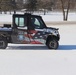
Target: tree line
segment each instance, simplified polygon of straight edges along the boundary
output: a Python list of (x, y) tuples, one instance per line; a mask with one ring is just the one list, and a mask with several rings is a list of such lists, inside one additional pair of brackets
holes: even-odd
[[(76, 7), (76, 0), (25, 0), (25, 3), (24, 0), (0, 0), (0, 11), (9, 11), (14, 10), (27, 9), (29, 11), (33, 11), (42, 9), (53, 10), (57, 9), (61, 10), (64, 5), (65, 10), (67, 7), (69, 1), (70, 3), (70, 9), (75, 9)], [(62, 5), (63, 5), (63, 6), (62, 7)]]
[(47, 9), (49, 11), (58, 10), (63, 12), (63, 17), (64, 15), (63, 19), (66, 20), (67, 20), (68, 16), (68, 14), (69, 10), (73, 10), (74, 9), (75, 11), (76, 7), (76, 0), (0, 0), (0, 14), (3, 10), (5, 14), (7, 11), (11, 11), (9, 12), (14, 11), (15, 14), (17, 10), (26, 9), (26, 11), (34, 12), (35, 11), (39, 11), (43, 10), (45, 15)]

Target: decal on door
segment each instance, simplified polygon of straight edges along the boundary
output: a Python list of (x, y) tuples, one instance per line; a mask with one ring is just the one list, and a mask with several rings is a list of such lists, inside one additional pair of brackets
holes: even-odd
[(46, 37), (44, 32), (34, 30), (30, 30), (29, 33), (20, 31), (17, 33), (19, 33), (18, 36), (18, 40), (22, 43), (30, 44), (28, 43), (32, 44), (41, 44), (45, 43), (45, 39)]

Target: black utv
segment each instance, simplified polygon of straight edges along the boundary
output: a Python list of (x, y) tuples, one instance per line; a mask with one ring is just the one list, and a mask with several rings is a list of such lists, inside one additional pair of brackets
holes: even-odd
[(26, 13), (24, 14), (15, 14), (11, 17), (13, 18), (12, 21), (13, 19), (12, 25), (6, 24), (4, 24), (4, 26), (0, 28), (0, 49), (5, 49), (8, 45), (8, 43), (21, 44), (46, 44), (46, 46), (50, 49), (57, 49), (59, 45), (58, 40), (59, 42), (60, 36), (57, 28), (47, 27), (42, 19), (42, 17), (37, 15), (33, 15)]

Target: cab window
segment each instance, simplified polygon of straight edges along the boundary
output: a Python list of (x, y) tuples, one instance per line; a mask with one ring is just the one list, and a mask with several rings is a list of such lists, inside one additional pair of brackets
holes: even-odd
[(15, 23), (17, 27), (23, 27), (27, 25), (24, 23), (24, 17), (15, 17)]

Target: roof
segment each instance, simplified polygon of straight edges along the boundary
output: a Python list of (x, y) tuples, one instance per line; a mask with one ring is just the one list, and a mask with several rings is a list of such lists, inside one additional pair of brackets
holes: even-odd
[(13, 14), (13, 16), (25, 16), (23, 15), (27, 16), (30, 15), (31, 16), (42, 17), (38, 15), (33, 15), (30, 13), (25, 13), (23, 14)]

